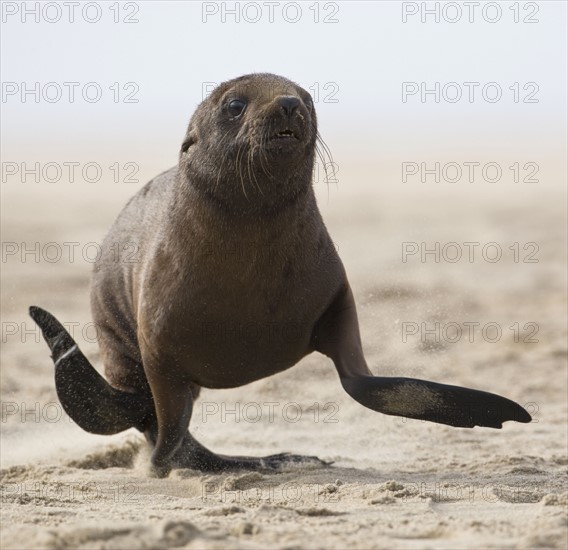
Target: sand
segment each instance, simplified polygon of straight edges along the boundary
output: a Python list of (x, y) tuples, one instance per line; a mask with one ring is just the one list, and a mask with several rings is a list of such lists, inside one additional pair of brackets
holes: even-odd
[[(84, 433), (67, 418), (58, 405), (47, 348), (25, 312), (30, 304), (41, 305), (75, 327), (76, 341), (100, 370), (96, 341), (89, 335), (88, 287), (91, 264), (81, 258), (53, 261), (16, 254), (3, 259), (2, 310), (2, 429), (1, 450), (2, 548), (128, 549), (157, 548), (227, 549), (516, 548), (567, 548), (567, 474), (566, 265), (565, 206), (559, 193), (525, 193), (511, 187), (505, 199), (489, 190), (465, 197), (390, 188), (347, 191), (318, 189), (324, 216), (349, 273), (358, 306), (366, 357), (374, 373), (419, 377), (501, 393), (525, 405), (534, 416), (533, 424), (507, 423), (502, 430), (461, 429), (381, 415), (361, 407), (343, 392), (331, 362), (315, 353), (285, 373), (234, 390), (204, 391), (192, 419), (192, 432), (203, 444), (223, 453), (269, 454), (284, 451), (314, 454), (335, 463), (325, 468), (289, 468), (273, 474), (242, 472), (214, 476), (180, 469), (161, 481), (147, 477), (148, 449), (135, 430), (107, 438)], [(113, 217), (136, 187), (92, 189), (60, 184), (54, 188), (13, 186), (4, 187), (3, 241), (16, 243), (81, 242), (100, 242)], [(501, 242), (504, 253), (500, 261), (401, 261), (401, 242)], [(538, 242), (537, 263), (516, 262), (510, 246), (516, 243)], [(439, 340), (401, 333), (422, 323), (448, 331)], [(471, 343), (465, 331), (468, 325), (477, 327)], [(457, 325), (464, 330), (462, 338), (452, 343)], [(492, 341), (496, 325), (503, 331), (500, 339)]]

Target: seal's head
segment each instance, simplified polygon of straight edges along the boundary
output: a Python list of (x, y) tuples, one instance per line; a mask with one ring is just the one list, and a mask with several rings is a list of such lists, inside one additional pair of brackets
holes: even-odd
[(294, 83), (280, 76), (265, 73), (247, 75), (221, 84), (199, 105), (190, 122), (180, 154), (180, 168), (190, 183), (222, 206), (242, 213), (268, 211), (272, 212), (294, 201), (310, 189), (318, 134), (315, 110), (310, 94)]

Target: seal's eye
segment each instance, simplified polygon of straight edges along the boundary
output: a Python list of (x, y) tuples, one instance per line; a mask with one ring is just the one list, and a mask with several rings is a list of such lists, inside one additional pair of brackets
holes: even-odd
[(228, 112), (232, 117), (236, 117), (240, 116), (243, 112), (246, 106), (246, 101), (239, 99), (232, 99), (228, 104)]
[(304, 103), (307, 109), (310, 111), (313, 109), (313, 102), (311, 98), (309, 97), (307, 97), (304, 101)]

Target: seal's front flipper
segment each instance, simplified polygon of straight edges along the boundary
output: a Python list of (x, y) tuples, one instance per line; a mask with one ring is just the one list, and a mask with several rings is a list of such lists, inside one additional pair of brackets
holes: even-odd
[(528, 412), (515, 402), (494, 394), (466, 388), (407, 378), (374, 377), (368, 368), (362, 350), (355, 304), (351, 290), (346, 283), (316, 325), (313, 337), (314, 349), (323, 353), (333, 360), (344, 388), (356, 401), (373, 410), (386, 414), (430, 421), (460, 427), (470, 427), (479, 426), (501, 428), (503, 422), (510, 420), (527, 423), (532, 420)]
[(66, 413), (83, 429), (92, 433), (107, 435), (113, 434), (135, 427), (143, 431), (146, 417), (153, 409), (153, 404), (142, 396), (118, 390), (109, 385), (106, 381), (91, 365), (68, 332), (54, 316), (39, 307), (31, 306), (29, 310), (30, 315), (40, 328), (51, 351), (55, 367), (55, 379), (57, 394)]
[(509, 399), (495, 394), (467, 388), (408, 378), (396, 378), (362, 376), (351, 378), (341, 378), (342, 385), (349, 395), (366, 407), (385, 414), (425, 420), (457, 427), (468, 427), (481, 426), (501, 429), (503, 422), (511, 420), (524, 423), (529, 423), (533, 419), (524, 408)]

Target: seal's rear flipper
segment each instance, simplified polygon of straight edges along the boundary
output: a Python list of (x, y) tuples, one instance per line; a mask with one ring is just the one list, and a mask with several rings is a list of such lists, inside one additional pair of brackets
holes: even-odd
[(74, 340), (60, 322), (48, 312), (36, 306), (30, 306), (29, 311), (30, 315), (40, 328), (51, 351), (55, 367), (55, 383), (58, 396), (65, 411), (81, 428), (92, 433), (107, 435), (118, 433), (133, 427), (143, 430), (148, 411), (152, 411), (153, 406), (145, 397), (115, 389), (95, 370), (80, 350)]
[[(315, 456), (306, 456), (287, 453), (281, 453), (262, 457), (240, 456), (229, 456), (216, 454), (195, 440), (191, 434), (187, 433), (173, 459), (172, 468), (188, 468), (210, 473), (217, 473), (244, 470), (263, 471), (276, 471), (295, 465), (301, 467), (317, 468), (331, 465), (333, 461), (324, 461)], [(160, 472), (152, 472), (155, 474)]]
[(425, 420), (457, 427), (468, 427), (481, 426), (501, 429), (503, 422), (511, 420), (524, 423), (531, 422), (532, 418), (526, 410), (516, 403), (499, 395), (457, 386), (447, 385), (417, 379), (364, 376), (349, 378), (341, 378), (342, 385), (349, 395), (366, 407), (385, 414)]

